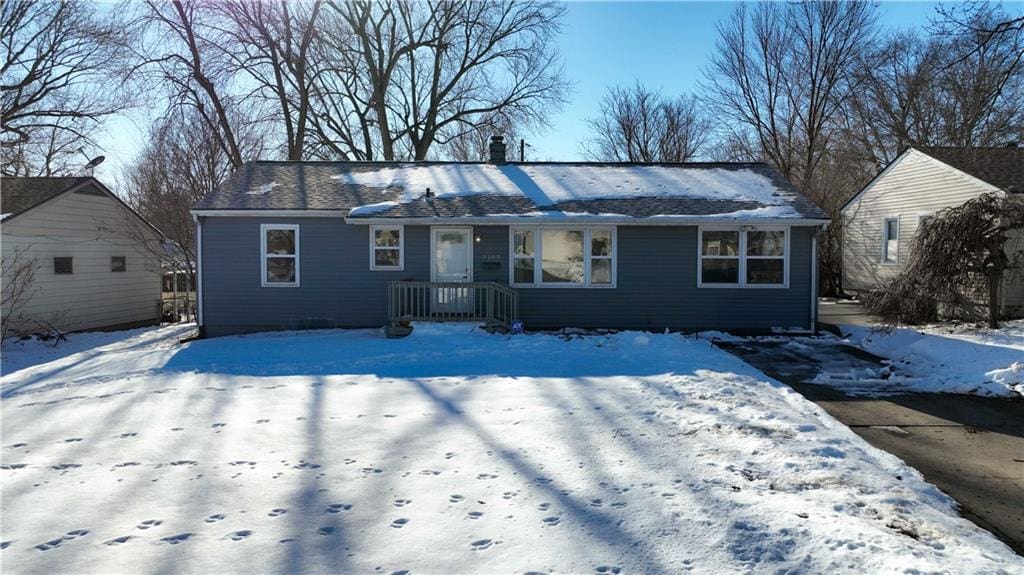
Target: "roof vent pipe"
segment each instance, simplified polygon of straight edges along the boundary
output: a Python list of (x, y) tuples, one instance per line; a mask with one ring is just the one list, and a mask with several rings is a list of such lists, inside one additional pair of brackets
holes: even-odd
[(507, 162), (506, 157), (506, 145), (503, 136), (499, 135), (492, 135), (489, 147), (489, 162), (493, 164), (504, 164)]

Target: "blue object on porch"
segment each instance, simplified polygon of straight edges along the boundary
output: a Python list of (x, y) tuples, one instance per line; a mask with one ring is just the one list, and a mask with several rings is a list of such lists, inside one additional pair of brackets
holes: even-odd
[(525, 332), (524, 324), (522, 320), (514, 320), (511, 324), (511, 334), (521, 334)]

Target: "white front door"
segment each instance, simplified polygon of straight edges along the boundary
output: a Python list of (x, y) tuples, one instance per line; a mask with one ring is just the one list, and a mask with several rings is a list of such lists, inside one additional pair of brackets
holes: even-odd
[[(453, 282), (463, 283), (472, 281), (473, 273), (473, 253), (472, 228), (433, 227), (431, 231), (431, 244), (432, 258), (431, 281), (448, 283)], [(468, 288), (441, 288), (433, 289), (434, 311), (442, 312), (469, 313), (472, 308), (472, 290)]]

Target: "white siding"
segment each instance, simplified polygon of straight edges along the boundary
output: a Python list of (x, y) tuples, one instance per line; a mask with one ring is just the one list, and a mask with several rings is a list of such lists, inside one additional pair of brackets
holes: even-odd
[[(942, 209), (959, 205), (983, 193), (997, 191), (999, 189), (912, 149), (895, 161), (849, 205), (843, 210), (843, 288), (852, 292), (871, 290), (898, 274), (907, 260), (921, 216), (934, 214)], [(897, 263), (883, 263), (883, 221), (888, 218), (899, 218), (899, 250)]]
[[(161, 289), (159, 266), (128, 233), (133, 216), (112, 198), (102, 195), (68, 192), (20, 215), (2, 226), (3, 256), (8, 259), (18, 248), (36, 260), (37, 265), (32, 299), (22, 308), (27, 317), (49, 321), (63, 331), (83, 330), (122, 324), (156, 320)], [(73, 275), (54, 275), (53, 257), (73, 257)], [(111, 272), (111, 256), (126, 256), (126, 272)]]
[[(1024, 317), (1024, 270), (1005, 279), (1003, 287), (1002, 302), (1005, 311), (1013, 315)], [(1008, 242), (1007, 251), (1011, 254), (1022, 254), (1018, 257), (1024, 258), (1024, 237), (1024, 233), (1018, 232), (1010, 237), (1012, 238)]]

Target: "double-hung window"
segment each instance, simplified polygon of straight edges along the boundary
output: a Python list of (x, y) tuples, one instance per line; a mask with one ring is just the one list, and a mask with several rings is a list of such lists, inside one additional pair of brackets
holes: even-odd
[(404, 231), (402, 225), (375, 225), (370, 227), (370, 270), (402, 270), (404, 266)]
[(615, 228), (577, 228), (525, 227), (512, 229), (511, 246), (511, 284), (521, 287), (615, 287)]
[(886, 218), (883, 223), (883, 235), (882, 258), (883, 263), (896, 263), (898, 259), (899, 231), (899, 218)]
[(299, 245), (299, 226), (283, 224), (261, 224), (261, 286), (266, 287), (298, 287), (300, 278)]
[(698, 283), (699, 287), (785, 287), (788, 283), (788, 231), (784, 229), (720, 229), (700, 229)]

